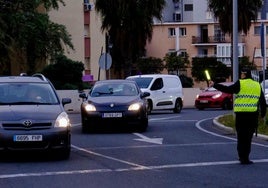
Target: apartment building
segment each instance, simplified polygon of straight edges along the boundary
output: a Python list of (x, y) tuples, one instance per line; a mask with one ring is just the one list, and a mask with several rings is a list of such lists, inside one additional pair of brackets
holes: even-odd
[[(214, 19), (213, 14), (208, 8), (207, 0), (166, 0), (166, 6), (163, 12), (163, 18), (162, 23), (156, 20), (154, 26), (152, 39), (150, 43), (148, 41), (146, 48), (147, 51), (146, 56), (151, 57), (163, 58), (166, 54), (171, 52), (184, 53), (188, 53), (190, 60), (195, 57), (217, 57), (218, 60), (230, 67), (231, 65), (231, 36), (223, 34), (216, 19)], [(263, 66), (263, 58), (261, 54), (261, 46), (260, 33), (261, 23), (267, 26), (268, 25), (267, 14), (267, 1), (265, 0), (264, 7), (260, 13), (257, 22), (253, 23), (247, 35), (243, 34), (238, 34), (238, 57), (249, 56), (251, 61), (252, 59), (260, 71)], [(191, 68), (188, 68), (186, 72), (181, 73), (191, 77)], [(205, 83), (195, 83), (195, 87), (203, 87)]]
[[(163, 11), (163, 21), (155, 20), (152, 39), (150, 43), (148, 42), (146, 48), (146, 56), (149, 57), (163, 58), (169, 52), (185, 53), (189, 54), (190, 62), (193, 57), (208, 57), (212, 56), (217, 58), (228, 66), (231, 66), (231, 36), (225, 35), (221, 32), (218, 22), (213, 17), (213, 13), (208, 10), (207, 0), (166, 0), (166, 6)], [(105, 33), (101, 33), (101, 23), (100, 16), (95, 12), (94, 5), (94, 0), (82, 0), (78, 1), (68, 0), (64, 0), (66, 6), (60, 6), (58, 11), (51, 11), (49, 15), (53, 21), (65, 25), (72, 38), (73, 43), (75, 47), (75, 51), (66, 50), (66, 56), (73, 60), (83, 62), (85, 66), (84, 79), (86, 81), (102, 79), (106, 79), (107, 75), (105, 70), (100, 69), (99, 63), (100, 55), (105, 52)], [(264, 7), (259, 14), (259, 18), (256, 23), (253, 23), (247, 35), (243, 34), (238, 34), (238, 53), (239, 57), (245, 56), (249, 56), (261, 71), (263, 59), (261, 53), (260, 30), (262, 22), (267, 27), (268, 24), (267, 15), (268, 0), (264, 0)], [(179, 72), (191, 77), (191, 66), (184, 72)], [(195, 83), (195, 87), (202, 87), (203, 83)], [(166, 69), (163, 73), (167, 73)]]
[(85, 81), (101, 80), (106, 78), (106, 71), (99, 68), (99, 61), (101, 54), (105, 52), (105, 32), (104, 35), (101, 31), (101, 23), (100, 16), (96, 14), (94, 8), (94, 4), (93, 0), (64, 0), (65, 6), (61, 5), (58, 10), (53, 10), (49, 12), (50, 19), (55, 22), (66, 26), (67, 31), (70, 33), (75, 50), (73, 51), (69, 49), (65, 49), (65, 55), (69, 58), (75, 61), (79, 61), (83, 63), (85, 68), (84, 75), (82, 79)]

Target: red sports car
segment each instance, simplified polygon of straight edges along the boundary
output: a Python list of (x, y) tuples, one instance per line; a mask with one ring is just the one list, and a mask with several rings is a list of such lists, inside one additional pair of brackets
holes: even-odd
[[(225, 110), (229, 110), (233, 108), (233, 95), (231, 94), (225, 93), (218, 90), (212, 87), (209, 87), (196, 96), (195, 103), (195, 107), (200, 110), (202, 110), (206, 108), (221, 108)], [(231, 83), (233, 82), (224, 82), (220, 84), (229, 85), (233, 84)]]

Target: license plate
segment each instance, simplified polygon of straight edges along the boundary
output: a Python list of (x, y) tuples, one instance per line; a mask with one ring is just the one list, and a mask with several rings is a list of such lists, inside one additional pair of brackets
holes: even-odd
[(42, 141), (42, 135), (14, 135), (13, 137), (13, 141), (18, 142), (25, 142), (38, 141)]
[(208, 103), (208, 101), (206, 100), (200, 100), (200, 103)]
[(105, 118), (121, 118), (122, 117), (122, 113), (103, 113), (102, 117)]

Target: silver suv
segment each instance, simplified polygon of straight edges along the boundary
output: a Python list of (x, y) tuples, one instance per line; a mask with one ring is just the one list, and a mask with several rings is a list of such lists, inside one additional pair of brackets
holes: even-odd
[(0, 150), (34, 150), (57, 151), (57, 155), (65, 159), (69, 158), (70, 152), (71, 135), (70, 130), (70, 122), (67, 114), (64, 110), (64, 105), (72, 102), (70, 98), (63, 98), (61, 101), (55, 89), (50, 81), (41, 74), (36, 74), (32, 76), (10, 76), (0, 77)]

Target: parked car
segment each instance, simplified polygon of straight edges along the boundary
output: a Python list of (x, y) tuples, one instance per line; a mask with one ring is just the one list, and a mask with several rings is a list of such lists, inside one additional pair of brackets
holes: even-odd
[(263, 80), (261, 83), (262, 89), (264, 93), (267, 107), (268, 105), (268, 80), (265, 80), (265, 83)]
[[(232, 109), (233, 107), (233, 96), (234, 95), (223, 92), (222, 92), (218, 90), (213, 87), (209, 87), (197, 95), (195, 101), (195, 107), (200, 110), (202, 110), (206, 108), (213, 108)], [(231, 82), (222, 82), (221, 84), (227, 85), (231, 85), (233, 83)]]
[(81, 107), (82, 132), (89, 132), (93, 131), (97, 128), (112, 127), (116, 128), (120, 126), (127, 127), (132, 127), (141, 132), (146, 131), (148, 124), (147, 103), (145, 97), (151, 95), (147, 92), (142, 92), (134, 81), (121, 79), (113, 80), (105, 80), (97, 81), (91, 89), (88, 94), (82, 92), (79, 96), (84, 99), (83, 100)]
[(148, 113), (150, 114), (152, 110), (173, 110), (174, 113), (180, 113), (183, 107), (183, 90), (181, 82), (178, 76), (177, 75), (159, 74), (148, 74), (144, 75), (140, 75), (130, 76), (125, 79), (129, 80), (133, 80), (136, 82), (143, 92), (149, 92), (151, 96), (147, 97), (148, 105)]
[(57, 152), (54, 154), (66, 159), (70, 156), (70, 148), (71, 138), (70, 127), (71, 125), (67, 114), (64, 109), (65, 104), (71, 103), (71, 98), (64, 98), (60, 100), (53, 85), (46, 77), (41, 74), (36, 74), (32, 76), (23, 75), (19, 76), (8, 76), (0, 77), (0, 146), (0, 150), (29, 150), (52, 151)]

